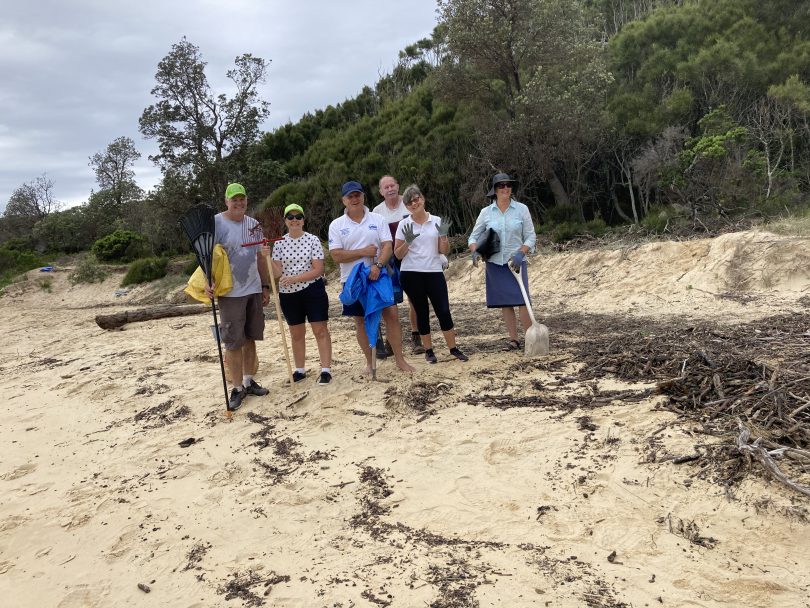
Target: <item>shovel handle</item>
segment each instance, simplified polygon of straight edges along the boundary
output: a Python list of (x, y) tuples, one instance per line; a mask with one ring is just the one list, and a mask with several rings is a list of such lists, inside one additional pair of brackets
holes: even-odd
[(517, 282), (523, 297), (524, 303), (529, 313), (532, 323), (535, 324), (537, 323), (524, 285), (522, 279), (522, 268), (520, 273), (513, 273), (510, 269), (509, 271), (515, 278)]

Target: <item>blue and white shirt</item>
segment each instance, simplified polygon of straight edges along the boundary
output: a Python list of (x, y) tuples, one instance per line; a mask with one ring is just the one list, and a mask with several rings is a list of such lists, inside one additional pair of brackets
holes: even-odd
[(495, 201), (481, 210), (468, 240), (468, 245), (476, 243), (486, 230), (491, 228), (499, 234), (501, 247), (499, 252), (490, 257), (487, 261), (498, 265), (505, 265), (519, 248), (524, 245), (528, 247), (531, 252), (535, 251), (536, 235), (532, 219), (528, 207), (524, 204), (511, 199), (509, 206), (505, 212), (501, 212)]
[[(367, 207), (364, 207), (364, 214), (360, 222), (354, 222), (345, 210), (343, 215), (331, 222), (328, 233), (329, 237), (328, 246), (330, 251), (334, 249), (354, 250), (361, 249), (369, 245), (376, 245), (379, 254), (383, 242), (391, 242), (392, 240), (388, 224), (381, 215), (369, 211)], [(375, 261), (367, 256), (351, 262), (340, 263), (340, 280), (342, 284), (346, 281), (354, 266), (361, 262), (370, 267)]]

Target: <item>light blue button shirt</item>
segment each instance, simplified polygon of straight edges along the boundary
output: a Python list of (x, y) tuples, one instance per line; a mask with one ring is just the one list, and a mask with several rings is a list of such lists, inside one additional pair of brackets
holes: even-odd
[(468, 245), (476, 242), (487, 229), (491, 228), (499, 234), (501, 245), (500, 251), (489, 258), (487, 261), (495, 264), (502, 265), (506, 264), (515, 252), (523, 245), (527, 246), (532, 253), (535, 249), (536, 234), (528, 207), (524, 204), (511, 199), (509, 207), (502, 213), (495, 202), (481, 210), (468, 240)]

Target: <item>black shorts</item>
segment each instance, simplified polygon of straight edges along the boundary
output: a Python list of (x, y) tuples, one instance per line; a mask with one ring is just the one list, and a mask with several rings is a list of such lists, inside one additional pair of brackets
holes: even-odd
[(307, 321), (312, 322), (328, 321), (329, 302), (323, 279), (320, 278), (302, 290), (294, 293), (280, 293), (279, 298), (283, 315), (288, 325), (292, 326), (301, 324)]

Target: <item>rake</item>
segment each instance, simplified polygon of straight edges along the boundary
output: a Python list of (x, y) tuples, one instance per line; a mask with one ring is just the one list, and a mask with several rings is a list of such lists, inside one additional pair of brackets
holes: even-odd
[[(283, 239), (284, 225), (283, 208), (269, 208), (255, 214), (258, 223), (250, 229), (245, 222), (243, 237), (243, 247), (259, 245), (266, 245)], [(290, 385), (294, 386), (294, 382), (290, 355), (286, 338), (286, 332), (283, 322), (277, 286), (273, 271), (271, 260), (267, 258), (267, 263), (277, 320), (289, 377)], [(280, 235), (268, 238), (264, 235)]]
[[(180, 218), (178, 222), (186, 235), (195, 253), (198, 263), (203, 270), (209, 285), (213, 285), (212, 274), (212, 266), (215, 232), (215, 220), (216, 210), (204, 204), (199, 204), (189, 209), (184, 216)], [(214, 332), (217, 344), (226, 406), (226, 414), (229, 418), (232, 414), (230, 409), (219, 328), (214, 297), (212, 297), (212, 311), (214, 322)]]

